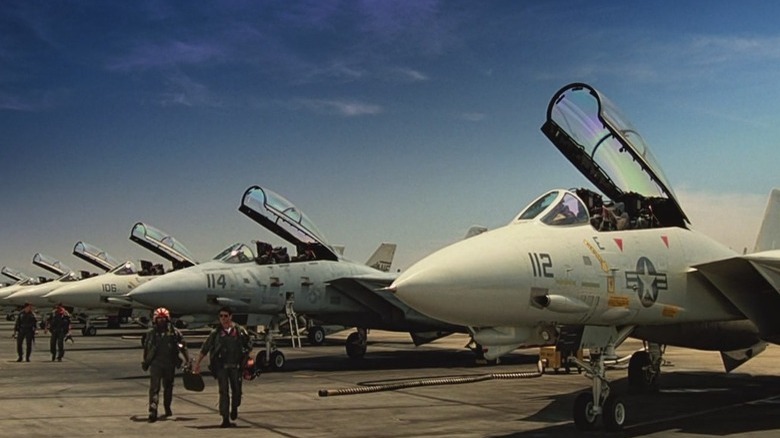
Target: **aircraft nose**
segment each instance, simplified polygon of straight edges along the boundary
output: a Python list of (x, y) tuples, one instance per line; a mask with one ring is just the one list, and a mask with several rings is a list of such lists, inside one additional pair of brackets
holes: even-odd
[(177, 271), (160, 276), (138, 286), (127, 294), (133, 301), (152, 308), (163, 307), (179, 312), (188, 312), (196, 300), (197, 292), (204, 287), (201, 283), (194, 281), (194, 278), (185, 271)]
[(512, 264), (517, 262), (517, 251), (505, 242), (500, 233), (486, 233), (456, 243), (431, 254), (415, 264), (403, 273), (389, 288), (405, 303), (427, 316), (453, 324), (474, 326), (498, 324), (506, 318), (505, 306), (513, 308), (520, 304), (518, 294), (511, 294), (522, 281), (517, 269), (512, 269)]

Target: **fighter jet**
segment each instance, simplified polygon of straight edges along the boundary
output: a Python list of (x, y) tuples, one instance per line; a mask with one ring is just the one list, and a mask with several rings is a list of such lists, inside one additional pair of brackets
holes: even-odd
[(95, 317), (108, 317), (108, 328), (118, 327), (121, 319), (137, 316), (133, 314), (133, 309), (129, 301), (121, 297), (130, 289), (122, 290), (115, 281), (110, 281), (117, 275), (129, 275), (135, 273), (134, 265), (129, 262), (121, 263), (101, 249), (84, 241), (78, 241), (74, 247), (73, 255), (103, 270), (104, 274), (88, 276), (77, 282), (73, 282), (59, 287), (46, 294), (44, 298), (50, 303), (62, 303), (66, 306), (73, 308), (73, 312), (84, 325), (81, 330), (83, 336), (95, 336), (98, 328), (92, 323)]
[[(256, 242), (257, 254), (244, 244), (233, 245), (208, 262), (171, 273), (140, 286), (129, 294), (132, 299), (152, 307), (165, 306), (182, 313), (208, 313), (214, 315), (220, 306), (230, 305), (238, 313), (266, 316), (264, 325), (272, 327), (264, 332), (265, 349), (258, 354), (258, 363), (266, 363), (273, 369), (283, 368), (285, 355), (275, 347), (274, 335), (279, 322), (289, 319), (294, 326), (298, 313), (324, 323), (358, 328), (347, 338), (346, 351), (349, 357), (362, 357), (366, 351), (367, 329), (371, 328), (411, 332), (416, 343), (423, 343), (462, 328), (428, 318), (409, 308), (390, 293), (379, 289), (390, 285), (397, 275), (346, 259), (330, 245), (310, 219), (285, 198), (265, 188), (252, 185), (243, 195), (239, 210), (276, 235), (294, 246), (297, 254), (291, 258), (284, 247), (275, 248), (265, 242)], [(368, 264), (389, 268), (395, 246), (383, 244)], [(309, 327), (309, 337), (322, 336), (321, 326)]]
[[(389, 286), (398, 298), (423, 314), (452, 324), (468, 326), (475, 340), (486, 347), (486, 357), (496, 357), (523, 345), (555, 344), (593, 378), (592, 390), (577, 396), (572, 417), (579, 430), (595, 429), (599, 418), (607, 430), (621, 430), (626, 418), (626, 406), (606, 380), (605, 358), (630, 335), (664, 345), (722, 350), (727, 371), (735, 365), (733, 350), (741, 351), (742, 361), (762, 352), (768, 342), (780, 342), (780, 270), (778, 190), (773, 192), (755, 253), (742, 255), (695, 231), (644, 140), (605, 96), (589, 85), (577, 83), (561, 88), (551, 99), (542, 131), (597, 189), (555, 189), (530, 202), (509, 224), (443, 248), (413, 265)], [(657, 347), (633, 354), (627, 375), (631, 386), (652, 383), (658, 374), (662, 349)], [(573, 353), (582, 347), (590, 350), (589, 362), (579, 361)]]
[(0, 289), (0, 304), (2, 304), (2, 310), (6, 315), (6, 320), (10, 321), (14, 320), (16, 315), (14, 311), (19, 307), (5, 302), (4, 299), (14, 293), (15, 293), (24, 288), (38, 284), (39, 280), (38, 278), (32, 278), (20, 271), (4, 266), (0, 272), (5, 276), (13, 280), (13, 284), (7, 285)]
[(36, 253), (33, 258), (32, 263), (58, 276), (53, 281), (46, 281), (39, 284), (21, 289), (5, 297), (3, 301), (9, 303), (20, 306), (25, 303), (29, 303), (36, 307), (41, 307), (46, 308), (51, 304), (44, 296), (55, 289), (68, 283), (80, 280), (79, 275), (69, 267), (58, 260), (54, 258), (40, 253)]
[[(119, 318), (137, 317), (141, 320), (149, 313), (149, 307), (129, 299), (126, 295), (139, 285), (164, 274), (164, 266), (142, 260), (140, 271), (132, 261), (120, 263), (95, 246), (78, 241), (73, 250), (74, 255), (107, 271), (106, 273), (58, 288), (46, 295), (46, 299), (53, 303), (60, 302), (79, 308), (83, 314), (102, 315), (109, 314), (110, 322), (114, 317)], [(130, 239), (145, 248), (170, 261), (174, 268), (194, 265), (196, 261), (187, 248), (168, 233), (142, 222), (138, 222), (131, 228)], [(211, 320), (212, 315), (198, 317), (190, 315), (175, 315), (177, 324), (182, 325), (204, 319)], [(86, 336), (96, 335), (96, 327), (90, 323), (90, 318), (84, 318), (85, 325), (81, 332)]]

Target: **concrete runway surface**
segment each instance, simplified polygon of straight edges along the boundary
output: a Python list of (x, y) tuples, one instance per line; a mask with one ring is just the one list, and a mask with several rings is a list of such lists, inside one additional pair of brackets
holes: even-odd
[[(536, 378), (509, 380), (488, 380), (475, 383), (420, 387), (356, 395), (320, 397), (318, 391), (433, 377), (472, 377), (490, 373), (535, 372), (538, 350), (519, 350), (504, 358), (499, 366), (476, 366), (472, 353), (464, 348), (467, 338), (457, 334), (422, 347), (414, 347), (406, 333), (370, 332), (368, 352), (363, 360), (349, 360), (344, 353), (344, 340), (350, 331), (330, 335), (324, 346), (293, 349), (285, 342), (279, 343), (288, 360), (285, 371), (264, 373), (255, 380), (244, 382), (244, 397), (235, 429), (219, 429), (216, 380), (205, 374), (206, 390), (200, 393), (186, 391), (177, 377), (171, 418), (147, 424), (148, 375), (141, 370), (140, 329), (102, 330), (94, 337), (74, 336), (75, 343), (67, 342), (64, 362), (51, 362), (47, 337), (41, 331), (30, 363), (16, 363), (15, 342), (11, 337), (12, 323), (0, 324), (0, 435), (11, 437), (135, 436), (328, 437), (504, 437), (603, 436), (603, 432), (579, 433), (572, 424), (571, 411), (576, 394), (590, 387), (590, 381), (580, 374), (549, 374)], [(659, 392), (645, 395), (628, 395), (625, 368), (608, 371), (613, 390), (625, 395), (628, 417), (626, 430), (613, 436), (741, 437), (748, 436), (777, 436), (780, 432), (780, 376), (775, 365), (780, 363), (780, 348), (771, 345), (765, 352), (730, 374), (723, 373), (719, 354), (669, 347), (664, 358), (672, 364), (664, 367)], [(193, 357), (204, 337), (203, 332), (187, 335)], [(627, 355), (642, 345), (629, 339), (617, 352)]]

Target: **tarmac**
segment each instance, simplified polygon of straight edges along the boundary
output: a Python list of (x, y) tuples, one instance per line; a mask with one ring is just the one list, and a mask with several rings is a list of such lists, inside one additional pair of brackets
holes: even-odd
[[(141, 370), (140, 329), (102, 330), (95, 337), (74, 336), (74, 343), (67, 342), (64, 361), (51, 362), (47, 336), (40, 333), (30, 362), (16, 363), (15, 341), (11, 337), (12, 323), (2, 322), (0, 326), (0, 436), (16, 437), (133, 436), (330, 437), (518, 437), (605, 436), (604, 432), (578, 433), (571, 420), (572, 406), (577, 393), (590, 388), (590, 380), (576, 372), (511, 379), (486, 379), (490, 373), (535, 373), (539, 350), (519, 350), (503, 358), (501, 365), (476, 365), (473, 354), (464, 347), (468, 338), (457, 334), (421, 347), (413, 347), (408, 334), (371, 331), (366, 357), (357, 361), (345, 357), (344, 344), (348, 331), (330, 335), (324, 346), (293, 349), (286, 342), (279, 343), (287, 358), (286, 368), (244, 382), (244, 396), (235, 428), (219, 429), (217, 382), (207, 374), (204, 392), (187, 392), (177, 376), (172, 417), (148, 424), (148, 374)], [(668, 347), (658, 393), (636, 395), (627, 393), (626, 368), (611, 369), (607, 375), (613, 390), (625, 395), (628, 418), (624, 431), (606, 436), (699, 437), (707, 436), (730, 437), (776, 436), (780, 431), (780, 378), (774, 365), (780, 362), (780, 347), (770, 346), (765, 352), (728, 375), (724, 373), (718, 352), (704, 352)], [(475, 383), (423, 386), (353, 395), (320, 396), (320, 390), (335, 390), (442, 377), (482, 380)], [(202, 333), (186, 333), (193, 358), (204, 337)], [(642, 344), (628, 340), (617, 352), (628, 355)]]

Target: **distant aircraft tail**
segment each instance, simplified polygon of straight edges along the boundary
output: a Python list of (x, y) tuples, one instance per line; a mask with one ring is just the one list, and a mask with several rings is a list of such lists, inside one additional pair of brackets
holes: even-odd
[(776, 188), (771, 191), (765, 212), (764, 217), (755, 245), (754, 252), (768, 251), (769, 250), (780, 249), (780, 189)]
[(392, 243), (381, 243), (377, 249), (368, 260), (365, 264), (369, 266), (384, 272), (388, 272), (392, 264), (397, 245)]
[(475, 226), (470, 227), (465, 236), (464, 239), (467, 239), (483, 233), (489, 230), (488, 229), (488, 228), (483, 226), (477, 225), (473, 225)]

